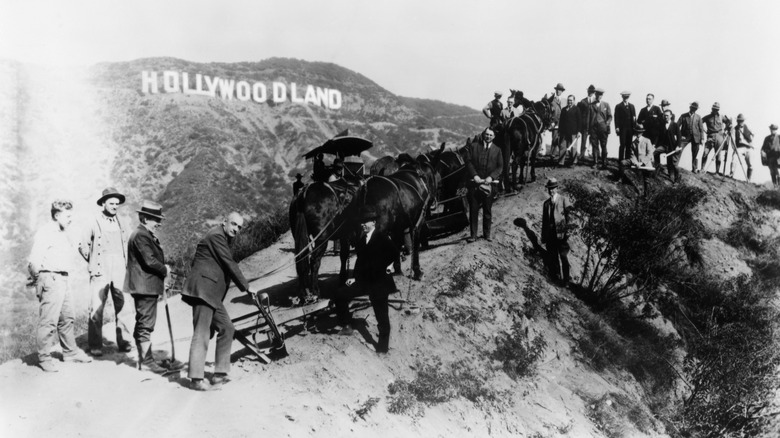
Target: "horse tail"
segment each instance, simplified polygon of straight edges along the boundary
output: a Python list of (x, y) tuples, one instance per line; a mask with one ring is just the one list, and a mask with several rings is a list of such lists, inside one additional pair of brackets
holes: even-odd
[(304, 205), (305, 193), (303, 193), (295, 199), (294, 223), (291, 231), (292, 231), (295, 244), (296, 264), (296, 270), (298, 275), (301, 279), (308, 275), (310, 251), (305, 249), (309, 248), (309, 236), (308, 229), (304, 212)]

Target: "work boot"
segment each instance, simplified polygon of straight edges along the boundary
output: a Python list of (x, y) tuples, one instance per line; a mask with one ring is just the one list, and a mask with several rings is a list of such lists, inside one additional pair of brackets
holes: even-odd
[(150, 371), (156, 374), (161, 374), (168, 370), (155, 363), (152, 353), (150, 342), (138, 342), (136, 343), (138, 354), (137, 370), (146, 371)]
[(92, 363), (92, 358), (80, 351), (75, 352), (75, 353), (67, 355), (63, 355), (63, 362), (86, 363)]
[(378, 342), (376, 348), (376, 353), (379, 354), (387, 354), (389, 351), (389, 341), (390, 335), (388, 334), (386, 335), (379, 335), (378, 340)]
[(102, 349), (98, 348), (91, 348), (89, 352), (92, 356), (97, 357), (101, 357), (103, 354)]
[(198, 391), (210, 391), (220, 389), (220, 386), (214, 387), (207, 381), (203, 379), (192, 379), (189, 387), (193, 390)]
[(230, 380), (227, 374), (221, 373), (215, 373), (210, 379), (210, 383), (212, 387), (214, 387), (228, 383)]
[(49, 359), (47, 360), (43, 360), (39, 362), (39, 366), (44, 372), (51, 373), (58, 372), (59, 370), (58, 368), (53, 361), (54, 360)]
[(747, 171), (746, 179), (748, 183), (749, 182), (751, 181), (752, 172), (752, 168), (749, 168)]

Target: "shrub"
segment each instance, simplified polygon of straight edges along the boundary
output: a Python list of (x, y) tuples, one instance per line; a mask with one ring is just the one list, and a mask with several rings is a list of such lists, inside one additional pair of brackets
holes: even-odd
[(360, 407), (354, 411), (351, 415), (353, 422), (357, 422), (359, 418), (360, 419), (365, 420), (366, 417), (379, 401), (379, 397), (372, 397), (362, 403)]
[(766, 190), (761, 193), (757, 196), (756, 201), (761, 205), (772, 208), (780, 210), (780, 191), (772, 189), (773, 190)]
[(283, 207), (275, 210), (268, 216), (262, 219), (249, 222), (237, 237), (232, 244), (232, 248), (234, 259), (238, 262), (264, 248), (268, 247), (289, 229), (289, 222), (287, 208)]
[(541, 335), (533, 338), (529, 337), (527, 329), (523, 328), (521, 323), (517, 322), (513, 324), (512, 332), (496, 338), (496, 349), (492, 352), (491, 357), (496, 360), (502, 362), (502, 368), (508, 376), (514, 380), (532, 376), (536, 371), (537, 362), (542, 356), (548, 344)]

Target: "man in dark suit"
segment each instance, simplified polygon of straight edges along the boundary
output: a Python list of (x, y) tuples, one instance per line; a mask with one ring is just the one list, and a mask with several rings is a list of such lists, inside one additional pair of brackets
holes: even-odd
[(680, 178), (678, 164), (682, 148), (679, 143), (679, 129), (677, 123), (673, 121), (674, 116), (671, 110), (666, 110), (664, 113), (665, 123), (662, 127), (658, 139), (657, 145), (653, 152), (654, 158), (654, 164), (656, 168), (656, 175), (659, 175), (661, 170), (660, 163), (660, 154), (666, 154), (668, 177), (675, 183), (679, 182)]
[(653, 145), (658, 146), (658, 139), (661, 132), (661, 128), (664, 124), (664, 116), (662, 110), (657, 106), (653, 105), (654, 96), (651, 92), (646, 97), (647, 106), (641, 109), (638, 114), (636, 122), (643, 125), (646, 129), (645, 136), (650, 140)]
[(473, 142), (468, 146), (469, 157), (466, 163), (467, 172), (470, 179), (468, 186), (468, 195), (470, 215), (470, 229), (471, 233), (468, 243), (475, 242), (478, 226), (478, 218), (480, 207), (483, 212), (483, 237), (490, 242), (492, 214), (492, 206), (494, 190), (494, 182), (498, 183), (503, 167), (503, 160), (500, 148), (492, 143), (494, 136), (493, 130), (487, 129), (482, 133), (480, 141)]
[(378, 331), (378, 341), (376, 352), (382, 354), (388, 353), (391, 329), (388, 302), (389, 294), (396, 292), (396, 285), (387, 268), (399, 257), (399, 250), (387, 235), (377, 232), (375, 228), (378, 215), (376, 210), (372, 207), (368, 206), (361, 211), (361, 222), (362, 234), (356, 246), (357, 258), (354, 269), (354, 277), (347, 280), (346, 285), (338, 290), (335, 301), (339, 324), (343, 327), (339, 334), (344, 335), (350, 335), (354, 332), (350, 325), (351, 317), (349, 310), (349, 302), (355, 296), (368, 295), (377, 321)]
[(697, 102), (692, 102), (689, 107), (689, 112), (682, 115), (677, 122), (679, 129), (679, 146), (683, 149), (690, 143), (692, 148), (691, 152), (692, 158), (692, 173), (698, 173), (698, 154), (705, 130), (703, 124), (702, 119), (696, 112), (699, 106)]
[(138, 353), (138, 369), (150, 371), (156, 373), (161, 373), (166, 370), (155, 362), (152, 354), (151, 335), (155, 327), (157, 316), (157, 299), (164, 291), (164, 280), (167, 274), (163, 251), (155, 233), (164, 217), (161, 204), (145, 200), (138, 212), (140, 223), (131, 235), (128, 242), (127, 263), (125, 281), (123, 290), (133, 297), (135, 305), (135, 325), (133, 335)]
[(778, 170), (780, 167), (780, 137), (777, 132), (778, 130), (778, 126), (772, 123), (769, 128), (770, 130), (770, 136), (765, 137), (761, 150), (761, 154), (762, 164), (763, 164), (769, 167), (772, 182), (775, 188), (780, 188), (780, 174)]
[[(193, 308), (193, 335), (190, 349), (188, 377), (192, 380), (192, 390), (207, 390), (214, 386), (229, 382), (227, 375), (230, 369), (230, 351), (235, 329), (223, 303), (231, 280), (243, 292), (249, 292), (249, 284), (234, 260), (229, 245), (243, 227), (243, 218), (239, 213), (231, 212), (222, 223), (210, 229), (197, 245), (190, 272), (185, 283), (182, 294), (183, 300)], [(215, 371), (209, 384), (203, 380), (206, 355), (210, 337), (217, 332)]]
[(559, 131), (559, 123), (562, 109), (562, 105), (560, 97), (565, 88), (562, 83), (558, 83), (555, 87), (552, 94), (548, 99), (551, 111), (551, 122), (550, 126), (551, 138), (551, 142), (550, 157), (556, 157), (560, 155), (559, 146), (560, 146)]
[[(550, 196), (543, 204), (543, 210), (541, 242), (546, 245), (548, 259), (547, 264), (551, 277), (566, 286), (570, 280), (570, 267), (567, 256), (570, 248), (568, 242), (568, 216), (569, 204), (566, 198), (558, 193), (558, 181), (551, 177), (545, 187)], [(563, 274), (561, 278), (561, 267)]]
[(565, 159), (568, 151), (572, 148), (572, 154), (576, 160), (578, 153), (575, 145), (580, 128), (582, 124), (579, 108), (574, 105), (575, 99), (574, 95), (567, 96), (567, 106), (563, 108), (561, 112), (559, 128), (560, 138), (560, 153), (558, 163), (559, 167), (565, 165)]
[(297, 196), (297, 195), (304, 186), (304, 184), (302, 181), (302, 176), (299, 172), (296, 175), (296, 180), (293, 184), (292, 188), (294, 197)]
[(623, 101), (615, 107), (615, 129), (616, 133), (619, 137), (619, 146), (618, 161), (620, 164), (624, 160), (629, 160), (631, 157), (631, 145), (633, 137), (633, 127), (636, 121), (636, 113), (634, 105), (628, 101), (631, 93), (628, 91), (623, 91), (621, 94)]
[(602, 168), (606, 168), (607, 150), (607, 145), (608, 137), (611, 131), (612, 112), (609, 104), (602, 101), (604, 90), (600, 88), (596, 88), (595, 93), (595, 100), (591, 106), (590, 121), (590, 138), (593, 151), (594, 161), (592, 167), (595, 168), (600, 157)]
[(581, 142), (580, 152), (578, 156), (575, 156), (574, 165), (578, 163), (580, 157), (584, 158), (586, 154), (587, 150), (588, 139), (590, 128), (591, 113), (592, 109), (592, 104), (595, 100), (595, 85), (590, 85), (587, 90), (587, 97), (583, 98), (577, 105), (580, 113), (582, 123), (580, 128)]

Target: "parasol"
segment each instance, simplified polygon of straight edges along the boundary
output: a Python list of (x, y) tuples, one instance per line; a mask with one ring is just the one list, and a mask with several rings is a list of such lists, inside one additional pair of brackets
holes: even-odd
[(328, 140), (322, 145), (311, 150), (304, 155), (304, 159), (308, 159), (314, 157), (319, 153), (337, 155), (344, 157), (352, 155), (359, 156), (361, 152), (365, 151), (373, 146), (372, 142), (366, 139), (360, 137), (348, 135), (348, 131), (344, 131), (333, 138)]

